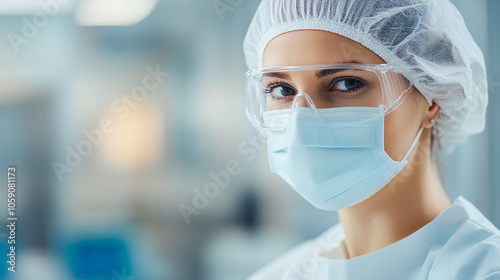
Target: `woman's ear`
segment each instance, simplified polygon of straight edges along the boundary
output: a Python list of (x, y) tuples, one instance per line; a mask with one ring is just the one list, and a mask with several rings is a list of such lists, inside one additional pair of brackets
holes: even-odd
[(433, 101), (432, 104), (433, 105), (428, 106), (427, 112), (423, 121), (422, 122), (422, 127), (425, 128), (432, 128), (435, 123), (437, 119), (440, 109), (441, 109), (440, 106)]

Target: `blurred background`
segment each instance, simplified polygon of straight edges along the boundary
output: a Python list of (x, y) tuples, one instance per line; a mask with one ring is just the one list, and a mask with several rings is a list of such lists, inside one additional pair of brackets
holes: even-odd
[[(241, 44), (259, 0), (18, 0), (0, 2), (0, 183), (0, 219), (7, 225), (7, 167), (16, 166), (16, 273), (7, 272), (8, 227), (0, 226), (0, 279), (65, 279), (147, 280), (184, 279), (242, 279), (304, 240), (315, 237), (338, 221), (336, 214), (317, 210), (308, 204), (279, 178), (269, 172), (264, 142), (245, 119), (245, 64)], [(500, 226), (500, 153), (500, 114), (500, 59), (500, 17), (500, 0), (455, 0), (473, 36), (485, 54), (489, 73), (490, 102), (485, 133), (471, 138), (447, 159), (446, 191), (452, 200), (461, 195), (473, 202), (496, 226)]]

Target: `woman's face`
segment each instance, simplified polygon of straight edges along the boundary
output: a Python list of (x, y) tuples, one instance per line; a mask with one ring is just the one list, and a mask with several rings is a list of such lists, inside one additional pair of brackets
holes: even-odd
[[(263, 67), (276, 66), (293, 66), (323, 64), (333, 64), (359, 62), (365, 64), (385, 64), (385, 61), (376, 54), (364, 46), (345, 37), (330, 32), (315, 30), (299, 30), (282, 34), (271, 40), (266, 47), (263, 56)], [(429, 105), (424, 97), (417, 90), (413, 90), (406, 99), (397, 109), (385, 116), (384, 140), (385, 150), (393, 160), (402, 160), (414, 139), (420, 127), (428, 128), (432, 126), (429, 121), (433, 114), (430, 110)], [(318, 78), (304, 71), (297, 71), (291, 79), (296, 90), (310, 93), (319, 82)], [(430, 129), (425, 129), (420, 139), (430, 139)]]

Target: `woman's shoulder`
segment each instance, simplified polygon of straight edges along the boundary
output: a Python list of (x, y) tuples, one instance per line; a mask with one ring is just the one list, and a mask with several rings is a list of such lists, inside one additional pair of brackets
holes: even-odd
[(274, 279), (286, 279), (288, 271), (292, 271), (300, 262), (310, 254), (314, 245), (314, 239), (303, 242), (275, 260), (265, 266), (250, 276), (249, 280)]
[(473, 242), (478, 242), (481, 244), (489, 244), (500, 249), (500, 230), (486, 217), (482, 213), (474, 204), (461, 196), (457, 198), (457, 209), (460, 209), (463, 213), (459, 214), (452, 212), (447, 216), (453, 217), (453, 214), (463, 215), (463, 219), (461, 220), (449, 241), (458, 240), (464, 241), (469, 239), (469, 242), (465, 242), (464, 245)]
[[(500, 279), (500, 236), (498, 232), (482, 225), (473, 220), (466, 220), (460, 227), (443, 246), (436, 258), (435, 262), (436, 266), (442, 268), (435, 271), (438, 275), (445, 274), (451, 277), (458, 277), (452, 279), (466, 279), (462, 277), (473, 279)], [(499, 278), (492, 278), (493, 275)]]
[(443, 264), (453, 264), (453, 267), (458, 267), (460, 271), (456, 271), (458, 277), (465, 273), (474, 279), (491, 279), (490, 276), (495, 275), (500, 278), (500, 230), (494, 225), (470, 202), (461, 197), (458, 199), (465, 218), (458, 224), (453, 233), (443, 246), (436, 258), (436, 263)]
[[(316, 262), (319, 253), (324, 252), (337, 244), (344, 237), (341, 225), (338, 223), (330, 228), (322, 234), (316, 238), (305, 241), (293, 248), (252, 275), (248, 280), (275, 279), (289, 279), (294, 275), (300, 274), (304, 267), (309, 262)], [(320, 273), (320, 268), (316, 270)]]

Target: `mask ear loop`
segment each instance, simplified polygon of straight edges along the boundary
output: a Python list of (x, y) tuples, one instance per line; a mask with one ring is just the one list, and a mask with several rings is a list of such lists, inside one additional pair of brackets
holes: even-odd
[(409, 149), (406, 154), (402, 160), (403, 161), (407, 160), (409, 156), (418, 142), (419, 139), (423, 130), (423, 127), (421, 127), (417, 133), (417, 134)]

